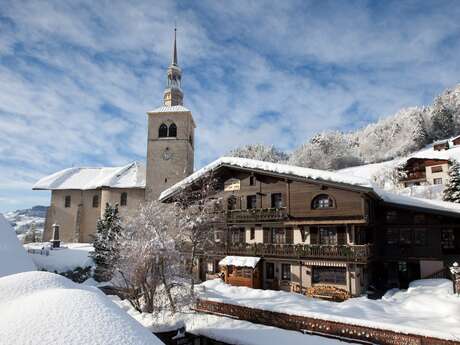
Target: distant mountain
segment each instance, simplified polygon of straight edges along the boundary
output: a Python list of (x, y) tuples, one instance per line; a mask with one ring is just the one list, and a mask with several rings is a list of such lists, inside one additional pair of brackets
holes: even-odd
[(13, 211), (4, 214), (5, 217), (12, 226), (20, 239), (22, 239), (25, 235), (31, 228), (32, 224), (34, 224), (38, 236), (40, 237), (43, 232), (46, 215), (48, 207), (39, 205), (31, 208)]

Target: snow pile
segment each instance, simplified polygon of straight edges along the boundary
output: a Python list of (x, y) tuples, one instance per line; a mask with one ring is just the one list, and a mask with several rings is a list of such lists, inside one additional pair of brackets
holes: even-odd
[(14, 231), (9, 223), (1, 213), (0, 216), (0, 277), (6, 276), (12, 274), (23, 272), (36, 270), (36, 267), (19, 242), (18, 238), (16, 236)]
[(111, 296), (112, 300), (130, 315), (153, 332), (165, 332), (177, 329), (179, 325), (185, 324), (187, 332), (197, 335), (201, 335), (212, 339), (230, 344), (260, 345), (275, 344), (304, 344), (327, 345), (340, 345), (345, 343), (340, 341), (311, 335), (305, 335), (299, 332), (286, 330), (269, 326), (251, 323), (247, 321), (237, 320), (226, 317), (198, 313), (191, 311), (172, 315), (164, 312), (160, 312), (156, 314), (142, 314), (136, 311), (126, 300), (122, 301), (116, 296)]
[(96, 289), (80, 286), (61, 276), (45, 272), (27, 272), (0, 278), (0, 308), (1, 312), (0, 321), (0, 342), (7, 345), (24, 344), (57, 344), (78, 345), (121, 344), (125, 345), (162, 344), (157, 338), (109, 300), (103, 293)]
[(298, 294), (280, 291), (262, 290), (227, 285), (218, 278), (201, 284), (204, 288), (200, 293), (200, 298), (208, 300), (250, 307), (265, 310), (309, 317), (382, 329), (392, 330), (397, 332), (417, 334), (452, 340), (460, 338), (460, 298), (453, 294), (452, 282), (445, 279), (435, 279), (421, 280), (411, 283), (408, 290), (393, 290), (380, 300), (370, 300), (365, 297), (353, 298), (341, 303), (332, 302), (311, 298)]
[(213, 162), (177, 183), (168, 189), (162, 192), (159, 199), (163, 200), (202, 177), (207, 173), (222, 166), (228, 166), (238, 168), (253, 169), (285, 175), (289, 175), (306, 179), (319, 181), (340, 183), (368, 188), (373, 188), (368, 180), (358, 177), (322, 170), (312, 169), (290, 165), (260, 161), (251, 159), (234, 157), (221, 157)]
[(260, 257), (256, 257), (236, 256), (226, 256), (226, 257), (219, 261), (219, 265), (222, 266), (231, 266), (244, 267), (248, 267), (255, 268), (257, 264), (260, 260)]
[(145, 166), (137, 162), (134, 162), (122, 167), (81, 168), (81, 167), (70, 168), (59, 171), (51, 175), (41, 178), (33, 187), (34, 190), (63, 190), (68, 189), (89, 190), (103, 187), (120, 188), (145, 188), (146, 171)]
[(39, 270), (45, 270), (51, 272), (55, 272), (62, 273), (70, 270), (74, 270), (78, 267), (85, 268), (85, 267), (94, 266), (93, 259), (89, 257), (89, 253), (94, 251), (93, 245), (86, 243), (62, 243), (60, 248), (51, 249), (49, 243), (30, 243), (24, 245), (35, 264)]

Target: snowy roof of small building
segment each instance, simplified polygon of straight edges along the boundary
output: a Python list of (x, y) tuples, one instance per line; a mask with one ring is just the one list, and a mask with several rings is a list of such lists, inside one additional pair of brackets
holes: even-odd
[(229, 266), (244, 267), (248, 267), (255, 268), (257, 264), (260, 260), (262, 258), (258, 257), (234, 256), (226, 256), (226, 257), (219, 261), (219, 265), (222, 266)]
[(307, 168), (290, 165), (274, 163), (250, 159), (234, 157), (221, 157), (162, 192), (159, 199), (163, 200), (181, 189), (186, 187), (190, 184), (197, 180), (207, 173), (222, 166), (229, 166), (237, 168), (242, 168), (259, 170), (274, 173), (293, 176), (310, 180), (314, 180), (320, 182), (326, 182), (339, 183), (367, 188), (372, 188), (371, 183), (366, 179), (328, 171)]
[(81, 190), (89, 190), (103, 187), (118, 188), (145, 188), (146, 170), (144, 165), (138, 162), (134, 162), (121, 167), (76, 167), (65, 169), (44, 177), (37, 182), (33, 187), (34, 190), (66, 190), (70, 189)]
[(165, 113), (184, 112), (190, 112), (190, 110), (182, 105), (176, 105), (174, 106), (162, 106), (157, 108), (153, 110), (148, 112), (149, 113)]

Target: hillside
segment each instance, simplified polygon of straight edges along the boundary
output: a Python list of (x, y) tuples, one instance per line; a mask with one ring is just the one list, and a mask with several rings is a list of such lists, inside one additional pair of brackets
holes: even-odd
[(44, 206), (35, 206), (28, 209), (17, 210), (12, 212), (8, 212), (4, 214), (5, 217), (14, 229), (20, 240), (23, 240), (26, 235), (31, 229), (32, 225), (34, 224), (37, 235), (37, 241), (40, 241), (44, 226), (44, 224), (48, 207)]
[(319, 133), (288, 155), (274, 148), (261, 145), (250, 145), (233, 150), (230, 154), (237, 157), (258, 159), (274, 162), (286, 162), (293, 165), (328, 170), (336, 170), (359, 165), (382, 162), (410, 155), (413, 152), (420, 150), (433, 141), (454, 136), (460, 134), (460, 84), (455, 87), (445, 91), (435, 99), (431, 105), (424, 107), (413, 107), (402, 109), (393, 115), (380, 120), (363, 128), (350, 132), (331, 131)]

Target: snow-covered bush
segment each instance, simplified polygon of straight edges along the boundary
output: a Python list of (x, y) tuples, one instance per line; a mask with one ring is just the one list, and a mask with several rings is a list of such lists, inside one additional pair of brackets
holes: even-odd
[(276, 148), (272, 145), (268, 146), (260, 144), (249, 144), (235, 149), (231, 151), (228, 155), (234, 157), (246, 158), (270, 162), (275, 163), (282, 163), (288, 161), (289, 155), (282, 151)]

